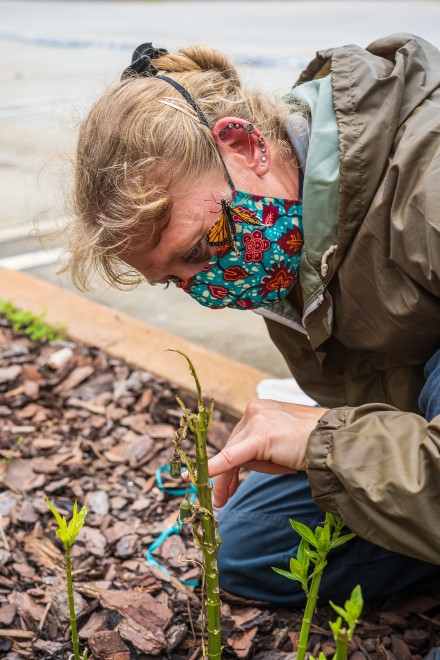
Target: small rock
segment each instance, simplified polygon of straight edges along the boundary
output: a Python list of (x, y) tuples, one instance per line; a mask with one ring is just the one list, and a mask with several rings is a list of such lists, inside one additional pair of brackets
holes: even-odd
[(93, 528), (89, 526), (84, 526), (81, 531), (81, 534), (78, 539), (78, 543), (80, 541), (85, 544), (86, 549), (95, 556), (101, 557), (104, 556), (107, 542), (105, 536), (97, 529)]
[(8, 516), (13, 508), (17, 502), (17, 498), (13, 496), (10, 491), (5, 491), (0, 494), (0, 515), (4, 516)]
[(24, 383), (24, 394), (30, 399), (37, 399), (39, 395), (39, 385), (37, 381), (27, 379)]
[(18, 510), (17, 515), (17, 520), (22, 523), (29, 524), (34, 524), (39, 519), (39, 515), (31, 503), (25, 499), (21, 504)]
[(136, 551), (137, 541), (138, 538), (136, 534), (132, 534), (121, 538), (116, 545), (115, 556), (122, 558), (126, 558), (134, 555)]
[(139, 497), (139, 498), (135, 500), (131, 506), (131, 510), (137, 512), (142, 511), (150, 507), (151, 503), (151, 500), (147, 498), (141, 497)]
[(115, 543), (123, 537), (128, 535), (134, 531), (134, 527), (124, 522), (117, 522), (115, 525), (107, 529), (104, 533), (107, 541), (110, 545)]
[(20, 375), (22, 371), (22, 367), (18, 365), (13, 365), (9, 367), (0, 368), (0, 384), (7, 383), (11, 382), (17, 379)]
[(369, 653), (375, 652), (376, 645), (375, 644), (375, 640), (371, 638), (368, 638), (363, 640), (363, 645), (366, 651)]
[(109, 500), (107, 492), (103, 490), (98, 490), (87, 493), (86, 503), (87, 505), (93, 513), (104, 516), (109, 513)]
[(59, 350), (51, 354), (46, 361), (46, 365), (55, 370), (60, 370), (64, 368), (67, 364), (73, 357), (74, 354), (71, 348), (66, 347)]
[(112, 511), (117, 511), (124, 508), (127, 504), (127, 499), (121, 496), (116, 496), (111, 498), (110, 499), (110, 504)]

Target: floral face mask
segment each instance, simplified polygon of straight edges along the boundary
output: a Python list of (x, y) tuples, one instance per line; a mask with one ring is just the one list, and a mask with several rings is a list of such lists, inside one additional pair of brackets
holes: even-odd
[(256, 196), (246, 192), (233, 190), (231, 202), (222, 201), (222, 215), (204, 239), (207, 244), (219, 246), (217, 252), (204, 269), (189, 279), (175, 283), (179, 287), (203, 305), (215, 309), (229, 307), (240, 309), (254, 309), (278, 302), (290, 292), (297, 280), (303, 238), (302, 225), (302, 202), (278, 198)]

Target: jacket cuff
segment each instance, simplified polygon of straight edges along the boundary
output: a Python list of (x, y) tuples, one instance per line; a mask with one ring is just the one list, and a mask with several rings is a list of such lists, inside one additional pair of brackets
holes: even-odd
[(332, 458), (333, 432), (345, 425), (347, 417), (351, 408), (346, 407), (332, 409), (323, 415), (309, 437), (307, 450), (306, 467), (309, 482), (315, 504), (324, 511), (339, 515), (338, 508), (336, 504), (336, 495), (343, 490), (339, 481), (329, 468)]

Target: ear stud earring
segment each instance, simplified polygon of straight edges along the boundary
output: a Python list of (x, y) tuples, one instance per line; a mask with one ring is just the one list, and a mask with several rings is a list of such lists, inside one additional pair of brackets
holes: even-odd
[[(250, 123), (244, 123), (241, 127), (239, 123), (229, 123), (227, 128), (232, 129), (234, 128), (237, 129), (241, 128), (250, 135), (255, 131), (254, 126)], [(263, 136), (258, 136), (257, 140), (262, 154), (266, 154), (267, 150), (264, 140)], [(219, 134), (222, 138), (226, 136), (226, 129), (222, 129)], [(263, 155), (260, 159), (263, 163), (267, 161), (267, 156)]]

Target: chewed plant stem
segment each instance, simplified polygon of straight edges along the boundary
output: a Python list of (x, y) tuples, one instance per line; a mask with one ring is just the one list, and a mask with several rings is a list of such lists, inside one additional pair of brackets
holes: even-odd
[[(177, 398), (179, 404), (183, 412), (179, 429), (175, 434), (174, 443), (174, 449), (188, 470), (189, 479), (193, 485), (197, 489), (199, 504), (190, 503), (186, 497), (180, 508), (180, 519), (193, 522), (193, 535), (195, 543), (202, 551), (203, 555), (204, 591), (204, 604), (206, 613), (207, 631), (207, 647), (202, 640), (203, 656), (211, 660), (220, 660), (222, 656), (219, 584), (217, 557), (221, 539), (217, 531), (217, 522), (214, 515), (212, 500), (212, 489), (209, 477), (207, 450), (207, 436), (212, 422), (213, 402), (207, 410), (203, 402), (201, 388), (197, 373), (191, 361), (183, 352), (175, 350), (186, 359), (195, 382), (197, 393), (197, 413), (189, 412), (183, 402)], [(181, 443), (186, 437), (188, 430), (195, 436), (195, 461), (190, 460), (183, 449)]]

